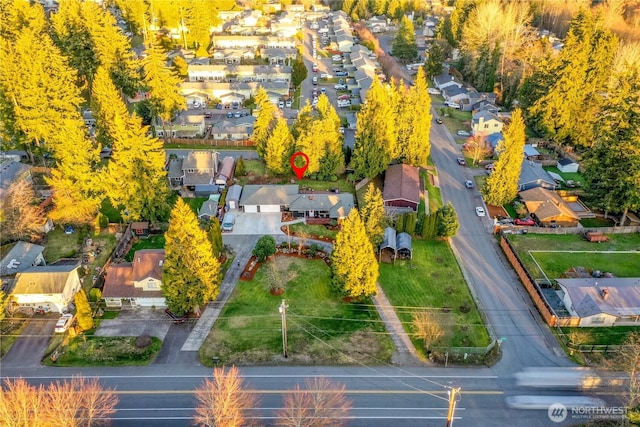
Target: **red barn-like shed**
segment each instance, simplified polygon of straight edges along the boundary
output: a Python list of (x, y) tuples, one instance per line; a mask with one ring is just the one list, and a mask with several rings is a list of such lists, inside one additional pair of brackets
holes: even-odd
[(408, 165), (402, 164), (390, 165), (386, 172), (383, 191), (383, 197), (385, 208), (389, 211), (394, 211), (398, 212), (407, 211), (417, 211), (420, 200), (420, 185), (418, 168)]

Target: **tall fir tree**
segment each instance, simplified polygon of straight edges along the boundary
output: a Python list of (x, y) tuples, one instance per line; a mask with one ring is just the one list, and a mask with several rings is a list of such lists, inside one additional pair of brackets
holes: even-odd
[(323, 154), (320, 160), (320, 165), (319, 174), (322, 179), (331, 179), (336, 177), (344, 171), (344, 154), (343, 149), (344, 143), (342, 135), (340, 131), (341, 120), (335, 109), (327, 96), (321, 94), (317, 106), (319, 131), (317, 133), (320, 138), (316, 142), (323, 147)]
[(357, 210), (353, 208), (342, 224), (342, 228), (337, 234), (331, 258), (332, 283), (341, 294), (355, 301), (360, 301), (376, 293), (376, 285), (378, 277), (378, 264), (373, 247), (367, 236), (364, 225)]
[(165, 260), (163, 264), (162, 293), (170, 310), (176, 313), (181, 313), (192, 311), (198, 313), (203, 305), (216, 298), (219, 292), (220, 276), (220, 265), (213, 253), (212, 245), (207, 236), (205, 231), (200, 228), (197, 218), (191, 207), (184, 202), (181, 197), (177, 201), (172, 210), (168, 229), (165, 235)]
[(224, 245), (223, 244), (221, 229), (219, 220), (216, 218), (212, 218), (210, 222), (209, 228), (207, 232), (207, 235), (211, 243), (213, 255), (217, 258), (221, 256)]
[(443, 63), (445, 59), (444, 49), (442, 47), (441, 43), (437, 41), (432, 42), (425, 63), (424, 67), (424, 71), (427, 77), (432, 78), (435, 76), (440, 75), (443, 71)]
[(290, 170), (289, 163), (290, 156), (292, 155), (295, 144), (288, 126), (286, 120), (282, 118), (278, 118), (274, 129), (266, 144), (264, 158), (267, 169), (273, 173), (279, 174), (283, 174)]
[(166, 54), (162, 48), (157, 42), (152, 42), (147, 50), (147, 55), (142, 62), (143, 68), (143, 77), (144, 85), (148, 88), (149, 99), (154, 117), (159, 118), (162, 124), (165, 137), (171, 134), (166, 131), (167, 122), (172, 129), (171, 120), (175, 112), (186, 109), (186, 102), (183, 96), (179, 93), (178, 86), (181, 80), (167, 64), (167, 58)]
[(408, 92), (407, 99), (400, 103), (401, 107), (401, 112), (398, 116), (398, 121), (401, 128), (405, 127), (405, 132), (399, 132), (398, 147), (399, 157), (403, 163), (418, 167), (426, 165), (430, 152), (431, 145), (430, 140), (431, 121), (432, 117), (431, 112), (431, 98), (428, 93), (426, 79), (424, 74), (423, 67), (419, 67), (414, 86)]
[(496, 151), (499, 153), (498, 160), (494, 163), (494, 167), (493, 171), (486, 180), (482, 192), (485, 198), (486, 203), (493, 205), (500, 206), (511, 201), (517, 196), (518, 190), (518, 182), (522, 167), (524, 148), (526, 140), (524, 120), (520, 108), (513, 111), (511, 121), (504, 133), (504, 141), (500, 142)]
[(92, 310), (85, 292), (82, 288), (74, 295), (74, 300), (76, 307), (76, 313), (77, 321), (78, 325), (82, 331), (87, 331), (93, 329), (94, 325)]
[(124, 218), (128, 221), (149, 220), (154, 222), (166, 217), (168, 210), (167, 200), (170, 194), (165, 169), (165, 154), (161, 143), (158, 139), (147, 136), (147, 128), (142, 126), (140, 118), (135, 115), (130, 116), (127, 109), (110, 77), (107, 69), (101, 66), (97, 71), (93, 87), (93, 98), (98, 125), (98, 129), (105, 133), (113, 144), (112, 158), (108, 165), (104, 188), (114, 207), (122, 207)]
[(319, 122), (318, 116), (313, 111), (311, 106), (308, 101), (301, 109), (293, 125), (292, 134), (295, 139), (296, 150), (304, 152), (309, 158), (305, 172), (305, 176), (311, 176), (320, 172), (321, 161), (326, 154), (326, 148), (324, 143), (319, 143), (322, 138), (322, 126)]
[(261, 158), (265, 159), (267, 141), (268, 141), (273, 127), (275, 124), (276, 108), (269, 98), (269, 96), (262, 86), (258, 88), (255, 99), (256, 107), (258, 110), (258, 114), (254, 124), (252, 136), (251, 138), (255, 145), (257, 153)]
[(400, 21), (399, 27), (392, 44), (392, 54), (404, 62), (408, 62), (417, 58), (418, 52), (415, 37), (415, 29), (412, 21), (405, 15)]
[(384, 238), (385, 214), (384, 203), (381, 191), (372, 183), (370, 183), (367, 188), (364, 198), (364, 205), (361, 209), (361, 215), (367, 236), (373, 247), (373, 248), (377, 248)]

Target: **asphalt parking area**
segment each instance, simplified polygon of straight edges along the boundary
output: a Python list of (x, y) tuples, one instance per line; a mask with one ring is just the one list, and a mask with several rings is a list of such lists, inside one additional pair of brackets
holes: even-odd
[(96, 336), (112, 337), (117, 336), (139, 336), (144, 335), (153, 336), (163, 340), (167, 334), (172, 323), (171, 319), (165, 316), (163, 307), (154, 310), (149, 308), (140, 308), (138, 309), (123, 309), (117, 319), (112, 319), (102, 320), (98, 328), (95, 333)]
[(281, 230), (281, 213), (248, 213), (231, 211), (235, 216), (235, 224), (232, 232), (226, 232), (223, 234), (238, 235), (273, 235), (284, 234)]

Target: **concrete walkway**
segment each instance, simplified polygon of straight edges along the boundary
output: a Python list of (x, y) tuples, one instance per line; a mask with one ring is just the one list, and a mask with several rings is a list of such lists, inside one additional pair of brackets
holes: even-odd
[(389, 301), (379, 284), (377, 284), (377, 295), (372, 298), (375, 306), (388, 331), (395, 346), (396, 350), (392, 356), (392, 363), (403, 366), (421, 366), (425, 364), (418, 356), (415, 348), (396, 313), (394, 308)]
[(256, 243), (261, 236), (255, 235), (247, 238), (241, 247), (236, 249), (237, 251), (235, 256), (234, 263), (227, 272), (220, 286), (220, 292), (215, 302), (209, 303), (201, 315), (196, 325), (182, 347), (180, 351), (198, 351), (201, 346), (208, 335), (214, 323), (219, 316), (227, 300), (231, 294), (245, 266), (249, 261)]

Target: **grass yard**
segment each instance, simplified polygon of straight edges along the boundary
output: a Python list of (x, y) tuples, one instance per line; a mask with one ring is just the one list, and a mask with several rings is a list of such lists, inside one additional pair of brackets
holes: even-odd
[(131, 365), (140, 366), (149, 364), (160, 351), (162, 341), (155, 337), (150, 337), (150, 344), (143, 348), (137, 348), (136, 343), (137, 337), (107, 337), (85, 336), (78, 336), (69, 339), (67, 344), (58, 349), (58, 359), (54, 364), (49, 357), (43, 360), (43, 364), (51, 366), (126, 366)]
[(332, 290), (329, 267), (322, 260), (306, 260), (292, 257), (286, 259), (289, 270), (298, 275), (286, 287), (285, 293), (279, 296), (269, 294), (264, 267), (260, 268), (252, 281), (238, 283), (231, 297), (200, 350), (201, 363), (212, 366), (212, 357), (218, 357), (220, 362), (226, 365), (246, 365), (283, 362), (282, 347), (281, 318), (278, 309), (283, 299), (287, 302), (288, 359), (287, 364), (320, 364), (324, 365), (381, 364), (389, 362), (393, 349), (392, 342), (370, 301), (364, 304), (347, 304)]
[(55, 228), (46, 235), (46, 243), (43, 255), (48, 265), (62, 258), (69, 258), (77, 256), (78, 252), (80, 249), (82, 238), (80, 230), (77, 228), (73, 234), (65, 234), (63, 228)]
[(434, 213), (441, 207), (442, 203), (441, 193), (440, 188), (427, 184), (426, 188), (427, 192), (429, 201), (429, 209), (430, 213)]
[(100, 212), (104, 215), (109, 219), (109, 223), (121, 223), (123, 220), (120, 211), (113, 206), (109, 198), (105, 198), (102, 202)]
[(186, 204), (190, 206), (194, 213), (197, 215), (199, 210), (205, 201), (209, 200), (208, 199), (207, 197), (197, 197), (193, 198), (185, 198), (183, 199)]
[(328, 181), (322, 181), (307, 179), (298, 180), (296, 183), (301, 187), (307, 187), (313, 190), (322, 191), (327, 191), (332, 188), (336, 188), (340, 190), (340, 192), (351, 193), (355, 193), (354, 184), (348, 181), (341, 176), (336, 182)]
[(127, 254), (126, 253), (125, 260), (130, 263), (133, 260), (134, 254), (137, 250), (148, 249), (163, 249), (165, 244), (165, 239), (164, 235), (152, 235), (145, 239), (140, 239), (134, 242), (131, 248)]
[[(579, 235), (568, 234), (564, 235), (512, 235), (508, 237), (519, 255), (521, 260), (534, 278), (543, 278), (527, 251), (550, 251), (534, 253), (535, 257), (550, 278), (554, 278), (554, 274), (558, 275), (570, 267), (580, 266), (585, 268), (611, 272), (620, 277), (635, 277), (640, 276), (640, 252), (632, 253), (615, 253), (611, 254), (595, 253), (595, 251), (640, 251), (640, 235), (629, 233), (631, 234), (615, 234), (609, 235), (610, 241), (598, 243), (587, 242)], [(565, 252), (552, 254), (551, 251), (574, 251), (574, 253)], [(576, 251), (590, 251), (590, 253), (578, 252)]]
[(623, 344), (629, 334), (636, 332), (640, 332), (640, 327), (630, 326), (618, 326), (611, 328), (596, 327), (592, 328), (584, 327), (574, 328), (566, 327), (560, 329), (574, 345), (619, 345)]
[[(489, 344), (490, 340), (477, 308), (470, 294), (457, 263), (447, 241), (413, 240), (413, 260), (396, 260), (395, 265), (380, 263), (380, 283), (391, 304), (396, 307), (396, 311), (406, 330), (411, 333), (413, 316), (415, 312), (423, 308), (428, 308), (441, 319), (441, 324), (445, 330), (445, 336), (434, 347), (483, 347)], [(419, 340), (412, 338), (417, 350), (424, 355), (424, 346)]]
[(304, 233), (310, 236), (319, 237), (323, 237), (333, 239), (336, 237), (338, 230), (329, 230), (324, 226), (315, 224), (309, 225), (302, 223), (296, 223), (289, 226), (290, 231), (296, 233)]
[(577, 172), (575, 173), (571, 173), (561, 172), (557, 167), (553, 166), (549, 167), (543, 167), (546, 171), (555, 173), (561, 176), (565, 181), (568, 180), (572, 180), (577, 183), (583, 183), (585, 182), (584, 178), (581, 174)]

